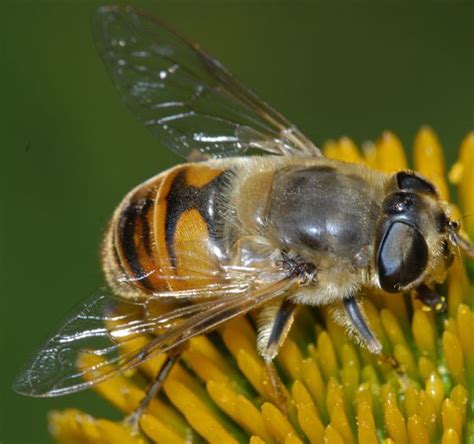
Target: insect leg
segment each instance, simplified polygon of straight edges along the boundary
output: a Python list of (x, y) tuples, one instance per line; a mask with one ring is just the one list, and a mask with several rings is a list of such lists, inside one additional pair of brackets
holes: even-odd
[(131, 426), (133, 430), (138, 431), (138, 425), (141, 417), (151, 401), (159, 392), (167, 376), (168, 376), (174, 365), (179, 359), (186, 347), (178, 347), (175, 351), (171, 350), (168, 355), (165, 361), (159, 370), (154, 380), (147, 390), (145, 397), (140, 402), (136, 410), (129, 415), (126, 420)]
[(294, 319), (294, 313), (297, 305), (286, 299), (277, 306), (270, 306), (263, 310), (261, 317), (261, 324), (259, 334), (259, 350), (265, 362), (268, 380), (270, 384), (271, 390), (270, 396), (279, 408), (284, 412), (288, 411), (287, 402), (287, 395), (286, 390), (274, 366), (273, 361), (287, 336)]
[(382, 346), (381, 344), (374, 334), (366, 321), (366, 316), (362, 309), (357, 302), (356, 298), (352, 296), (343, 300), (345, 310), (351, 325), (348, 327), (352, 327), (370, 351), (375, 354), (382, 354)]
[(286, 338), (294, 319), (294, 313), (297, 305), (286, 299), (280, 305), (272, 322), (265, 348), (262, 353), (265, 360), (270, 361), (276, 357), (281, 346)]
[(351, 324), (367, 347), (369, 351), (379, 356), (380, 360), (391, 366), (397, 374), (400, 385), (405, 390), (408, 386), (408, 381), (405, 373), (404, 373), (396, 359), (392, 356), (383, 352), (383, 348), (381, 344), (374, 334), (366, 321), (366, 316), (361, 306), (357, 302), (356, 297), (350, 297), (343, 300), (344, 307)]
[(416, 288), (417, 297), (423, 304), (430, 308), (435, 310), (437, 312), (443, 312), (446, 310), (447, 306), (445, 298), (441, 296), (427, 286), (423, 284)]

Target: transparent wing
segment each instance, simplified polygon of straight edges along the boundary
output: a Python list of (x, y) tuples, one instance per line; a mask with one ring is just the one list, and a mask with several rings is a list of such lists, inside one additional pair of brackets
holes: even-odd
[(157, 20), (130, 6), (104, 6), (97, 11), (94, 22), (95, 38), (100, 53), (120, 94), (135, 115), (158, 137), (161, 142), (185, 158), (211, 158), (241, 155), (251, 148), (274, 154), (317, 156), (321, 155), (320, 151), (294, 126), (235, 79), (225, 67), (206, 53), (195, 44), (185, 39)]
[(293, 280), (285, 279), (256, 288), (247, 287), (238, 294), (167, 310), (164, 302), (160, 301), (156, 311), (151, 303), (156, 300), (151, 299), (144, 302), (130, 302), (103, 295), (97, 296), (87, 301), (70, 317), (57, 334), (50, 338), (15, 381), (14, 388), (19, 393), (32, 396), (51, 397), (80, 391), (140, 364), (145, 360), (159, 353), (165, 352), (197, 335), (205, 333), (227, 320), (247, 312), (272, 299), (280, 296), (295, 284)]
[[(239, 294), (247, 289), (250, 281), (256, 286), (287, 277), (287, 270), (283, 269), (278, 265), (281, 259), (281, 251), (268, 243), (256, 245), (248, 252), (240, 239), (231, 245), (223, 245), (219, 246), (205, 238), (191, 239), (181, 240), (174, 243), (174, 251), (159, 261), (149, 262), (141, 269), (140, 273), (131, 274), (124, 271), (116, 276), (117, 282), (135, 285), (143, 285), (153, 291), (151, 297), (159, 299), (190, 299), (226, 296), (233, 294)], [(230, 263), (229, 258), (235, 258), (236, 263)], [(175, 290), (170, 293), (169, 289)]]

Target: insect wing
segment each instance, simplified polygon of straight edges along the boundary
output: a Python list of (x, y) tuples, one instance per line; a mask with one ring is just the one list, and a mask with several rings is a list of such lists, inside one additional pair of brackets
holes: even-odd
[[(91, 298), (79, 307), (68, 319), (56, 334), (52, 336), (27, 365), (25, 369), (15, 381), (14, 388), (18, 393), (34, 396), (54, 396), (68, 393), (87, 388), (90, 384), (82, 379), (82, 375), (78, 368), (78, 359), (82, 353), (100, 356), (113, 365), (119, 358), (119, 342), (114, 339), (114, 333), (110, 327), (113, 323), (123, 325), (121, 335), (124, 340), (135, 338), (139, 333), (144, 334), (153, 330), (148, 326), (137, 324), (136, 320), (142, 312), (142, 305), (133, 303), (123, 302), (116, 298), (105, 295), (99, 295)], [(119, 303), (127, 305), (128, 310), (124, 310), (122, 314), (116, 312)], [(117, 338), (121, 334), (116, 332)]]
[[(240, 242), (233, 242), (233, 246), (228, 246), (228, 252), (223, 238), (217, 237), (210, 242), (208, 238), (201, 238), (194, 239), (184, 239), (179, 238), (173, 242), (173, 249), (168, 249), (167, 253), (160, 256), (159, 260), (149, 264), (133, 275), (124, 271), (115, 276), (118, 286), (125, 283), (132, 287), (139, 285), (153, 290), (151, 297), (161, 299), (187, 299), (225, 297), (240, 295), (248, 290), (249, 281), (258, 286), (287, 277), (287, 271), (282, 269), (277, 263), (275, 256), (275, 248), (270, 245), (260, 246), (258, 255), (243, 255), (239, 248)], [(240, 258), (239, 263), (232, 263), (229, 258)]]
[(274, 154), (317, 156), (321, 153), (299, 130), (235, 79), (225, 67), (202, 50), (195, 44), (183, 38), (159, 21), (130, 6), (104, 6), (97, 11), (94, 24), (96, 42), (100, 53), (120, 94), (132, 111), (159, 139), (163, 144), (187, 159), (215, 158), (241, 155), (251, 148)]
[(104, 295), (97, 296), (89, 300), (74, 313), (57, 333), (47, 341), (45, 345), (27, 366), (14, 383), (14, 389), (19, 393), (30, 396), (49, 397), (67, 394), (83, 390), (134, 367), (159, 353), (165, 352), (195, 336), (208, 332), (223, 322), (253, 309), (274, 298), (280, 296), (294, 284), (293, 280), (285, 279), (258, 289), (249, 288), (240, 295), (226, 298), (220, 298), (173, 309), (154, 316), (149, 313), (151, 299), (144, 302), (130, 302)]

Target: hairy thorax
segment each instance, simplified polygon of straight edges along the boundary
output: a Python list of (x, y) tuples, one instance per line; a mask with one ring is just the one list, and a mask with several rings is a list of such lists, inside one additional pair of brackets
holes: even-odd
[(274, 248), (298, 257), (315, 265), (317, 270), (316, 285), (323, 298), (339, 299), (356, 287), (360, 288), (370, 279), (373, 257), (373, 241), (385, 183), (385, 175), (371, 172), (364, 168), (323, 159), (294, 159), (290, 162), (268, 157), (244, 167), (233, 201), (241, 232), (247, 235), (246, 250), (251, 250), (253, 237), (255, 250), (262, 250), (265, 243), (269, 252)]

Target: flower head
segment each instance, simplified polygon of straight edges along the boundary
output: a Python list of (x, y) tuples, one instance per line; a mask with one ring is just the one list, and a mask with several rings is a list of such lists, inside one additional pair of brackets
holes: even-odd
[[(61, 443), (143, 443), (149, 441), (160, 443), (180, 443), (198, 441), (198, 436), (215, 443), (296, 443), (308, 441), (315, 443), (431, 443), (455, 444), (473, 439), (474, 339), (473, 286), (462, 259), (459, 255), (455, 260), (443, 289), (447, 302), (447, 312), (440, 315), (432, 312), (411, 296), (376, 294), (365, 294), (364, 304), (371, 326), (384, 346), (384, 350), (398, 361), (400, 369), (352, 343), (343, 328), (334, 323), (327, 307), (315, 309), (302, 307), (290, 334), (275, 361), (287, 391), (289, 410), (285, 413), (272, 403), (271, 386), (264, 364), (256, 349), (256, 335), (251, 316), (229, 321), (209, 336), (192, 338), (188, 348), (163, 385), (163, 393), (153, 400), (140, 421), (141, 434), (135, 434), (126, 423), (94, 418), (75, 409), (50, 413), (49, 420), (51, 433)], [(328, 157), (365, 164), (387, 172), (408, 168), (403, 146), (394, 134), (387, 132), (377, 142), (366, 144), (360, 151), (348, 137), (326, 143), (323, 150)], [(115, 377), (96, 386), (95, 391), (125, 414), (131, 413), (145, 395), (147, 385), (164, 362), (165, 356), (159, 355), (143, 363), (133, 372)], [(443, 200), (451, 200), (441, 145), (431, 129), (421, 128), (414, 142), (414, 168), (437, 185)], [(452, 217), (459, 219), (464, 215), (474, 214), (474, 131), (462, 141), (458, 162), (450, 169), (449, 180), (458, 186), (460, 210), (452, 204)], [(464, 235), (474, 237), (474, 217), (463, 219)]]

